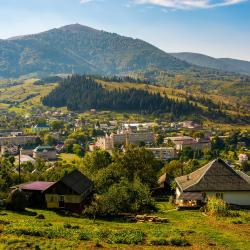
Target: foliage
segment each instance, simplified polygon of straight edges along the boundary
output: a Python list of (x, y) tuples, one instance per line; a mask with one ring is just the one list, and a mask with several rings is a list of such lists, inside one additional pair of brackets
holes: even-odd
[(24, 192), (18, 189), (16, 189), (12, 191), (7, 199), (6, 204), (7, 208), (11, 210), (18, 211), (24, 211), (28, 204), (28, 202), (26, 196)]
[(169, 99), (167, 96), (163, 97), (158, 93), (154, 94), (144, 90), (140, 90), (133, 88), (126, 90), (117, 89), (111, 90), (106, 90), (91, 77), (75, 75), (67, 79), (62, 83), (47, 96), (43, 100), (43, 104), (52, 107), (62, 107), (66, 106), (69, 110), (78, 111), (85, 111), (94, 108), (100, 110), (129, 111), (133, 111), (143, 113), (171, 113), (177, 117), (185, 114), (189, 114), (195, 111), (200, 112), (202, 111), (191, 103), (186, 101), (178, 101)]
[(114, 153), (113, 158), (105, 151), (98, 150), (91, 153), (87, 153), (83, 160), (82, 171), (93, 180), (94, 183), (96, 196), (91, 205), (85, 212), (87, 214), (98, 214), (102, 215), (113, 214), (117, 214), (123, 212), (133, 212), (146, 211), (154, 209), (154, 201), (151, 196), (150, 188), (155, 187), (157, 184), (159, 170), (161, 169), (162, 165), (156, 160), (151, 152), (144, 149), (144, 148), (130, 147), (126, 149), (125, 153)]
[(226, 203), (226, 202), (221, 199), (218, 198), (214, 196), (210, 196), (212, 197), (208, 197), (208, 200), (206, 206), (206, 210), (209, 215), (212, 216), (225, 217), (229, 217), (236, 216), (239, 214), (236, 212), (232, 212), (229, 207)]

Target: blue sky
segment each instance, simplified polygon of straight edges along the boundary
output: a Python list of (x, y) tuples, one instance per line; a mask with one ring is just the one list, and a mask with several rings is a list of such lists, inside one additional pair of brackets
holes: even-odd
[(6, 38), (18, 35), (34, 33), (61, 26), (74, 23), (80, 23), (95, 28), (117, 33), (123, 35), (142, 39), (153, 44), (167, 52), (178, 52), (185, 51), (201, 53), (216, 57), (231, 57), (250, 61), (250, 0), (0, 0), (0, 38)]

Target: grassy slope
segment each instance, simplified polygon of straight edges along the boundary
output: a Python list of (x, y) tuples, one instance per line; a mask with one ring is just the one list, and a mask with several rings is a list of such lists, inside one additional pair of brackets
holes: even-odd
[[(28, 79), (30, 80), (25, 80), (23, 84), (17, 86), (6, 88), (1, 88), (1, 83), (0, 85), (0, 110), (6, 110), (13, 111), (21, 113), (30, 113), (32, 108), (50, 109), (41, 105), (41, 98), (49, 93), (57, 84), (38, 85), (34, 85), (35, 79)], [(105, 88), (110, 89), (118, 88), (125, 89), (130, 88), (145, 89), (151, 92), (158, 92), (162, 94), (166, 93), (170, 98), (177, 100), (184, 100), (187, 93), (185, 90), (168, 87), (162, 87), (142, 84), (128, 83), (105, 82), (100, 80), (98, 80)], [(234, 97), (224, 97), (220, 95), (216, 94), (206, 94), (205, 96), (210, 99), (211, 99), (216, 103), (221, 101), (226, 104), (230, 104), (235, 105)], [(194, 96), (202, 96), (198, 91), (193, 91), (192, 94)], [(212, 122), (204, 120), (204, 124), (207, 124), (209, 128)], [(25, 101), (22, 101), (30, 95), (36, 95)], [(3, 102), (9, 101), (11, 102), (15, 101), (17, 103), (7, 104)], [(233, 114), (237, 114), (232, 110), (226, 112)], [(206, 109), (202, 104), (198, 103), (199, 106)], [(1, 80), (2, 83), (6, 83), (6, 80)], [(224, 124), (220, 124), (220, 126), (224, 127)]]
[[(25, 111), (25, 112), (29, 112), (30, 111), (32, 107), (37, 107), (41, 106), (41, 97), (42, 97), (48, 94), (56, 85), (57, 84), (43, 85), (36, 85), (32, 84), (38, 79), (27, 79), (29, 80), (25, 80), (23, 84), (16, 86), (5, 88), (1, 88), (1, 84), (0, 87), (0, 108), (5, 109), (9, 108), (9, 111), (14, 111), (22, 113)], [(5, 103), (8, 102), (8, 104)]]
[[(156, 239), (185, 238), (192, 245), (191, 249), (250, 249), (249, 232), (250, 234), (250, 212), (241, 212), (241, 217), (228, 219), (217, 219), (208, 217), (197, 211), (180, 211), (172, 210), (167, 203), (160, 203), (161, 210), (157, 215), (169, 218), (169, 223), (162, 224), (144, 223), (130, 223), (119, 221), (91, 220), (82, 218), (62, 217), (54, 212), (48, 211), (35, 210), (36, 212), (45, 216), (45, 220), (39, 220), (32, 216), (20, 214), (8, 211), (4, 211), (0, 212), (0, 249), (35, 249), (35, 246), (40, 246), (40, 249), (85, 249), (94, 246), (97, 241), (103, 246), (110, 249), (124, 248), (131, 249), (152, 249), (150, 243), (152, 239)], [(137, 246), (117, 244), (111, 244), (106, 242), (113, 238), (107, 232), (118, 232), (122, 230), (128, 230), (133, 238), (133, 230), (139, 230), (145, 234), (145, 239), (142, 246)], [(36, 236), (24, 235), (28, 232), (47, 232), (46, 236)], [(79, 235), (82, 231), (91, 238), (86, 241), (79, 240)], [(72, 226), (78, 226), (80, 229), (65, 229), (64, 224), (69, 224)], [(161, 246), (157, 249), (177, 249), (177, 247), (170, 246), (166, 247)], [(241, 220), (242, 224), (236, 224), (232, 222)], [(21, 228), (25, 233), (19, 233)], [(3, 222), (11, 222), (7, 225)], [(183, 249), (179, 246), (178, 249)]]

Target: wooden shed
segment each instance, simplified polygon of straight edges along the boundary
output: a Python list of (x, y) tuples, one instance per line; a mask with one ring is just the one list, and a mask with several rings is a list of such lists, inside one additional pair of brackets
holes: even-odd
[(55, 209), (64, 209), (69, 210), (76, 213), (80, 213), (82, 211), (92, 192), (93, 185), (91, 181), (78, 170), (74, 170), (66, 175), (56, 182), (49, 182), (39, 181), (26, 183), (22, 184), (12, 187), (11, 189), (18, 188), (24, 191), (29, 201), (29, 206), (33, 207)]
[(75, 170), (70, 173), (55, 183), (44, 191), (47, 208), (56, 208), (67, 209), (77, 213), (80, 213), (83, 209), (86, 202), (92, 191), (92, 182), (78, 170)]

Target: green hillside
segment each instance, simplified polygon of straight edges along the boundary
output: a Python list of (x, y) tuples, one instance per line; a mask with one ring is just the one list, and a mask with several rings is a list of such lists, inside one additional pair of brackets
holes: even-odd
[(171, 55), (179, 59), (191, 64), (208, 68), (210, 68), (227, 72), (233, 72), (237, 73), (250, 75), (250, 62), (246, 61), (239, 60), (227, 58), (215, 58), (207, 56), (202, 54), (194, 53), (182, 52), (184, 53), (172, 53)]
[(75, 24), (33, 35), (18, 37), (0, 41), (0, 76), (5, 77), (14, 77), (22, 75), (46, 75), (54, 73), (86, 73), (90, 74), (94, 73), (99, 74), (119, 74), (137, 70), (143, 70), (153, 65), (157, 68), (168, 71), (172, 71), (185, 70), (193, 67), (191, 65), (182, 61), (141, 40), (122, 36), (115, 34), (93, 29), (79, 24)]

